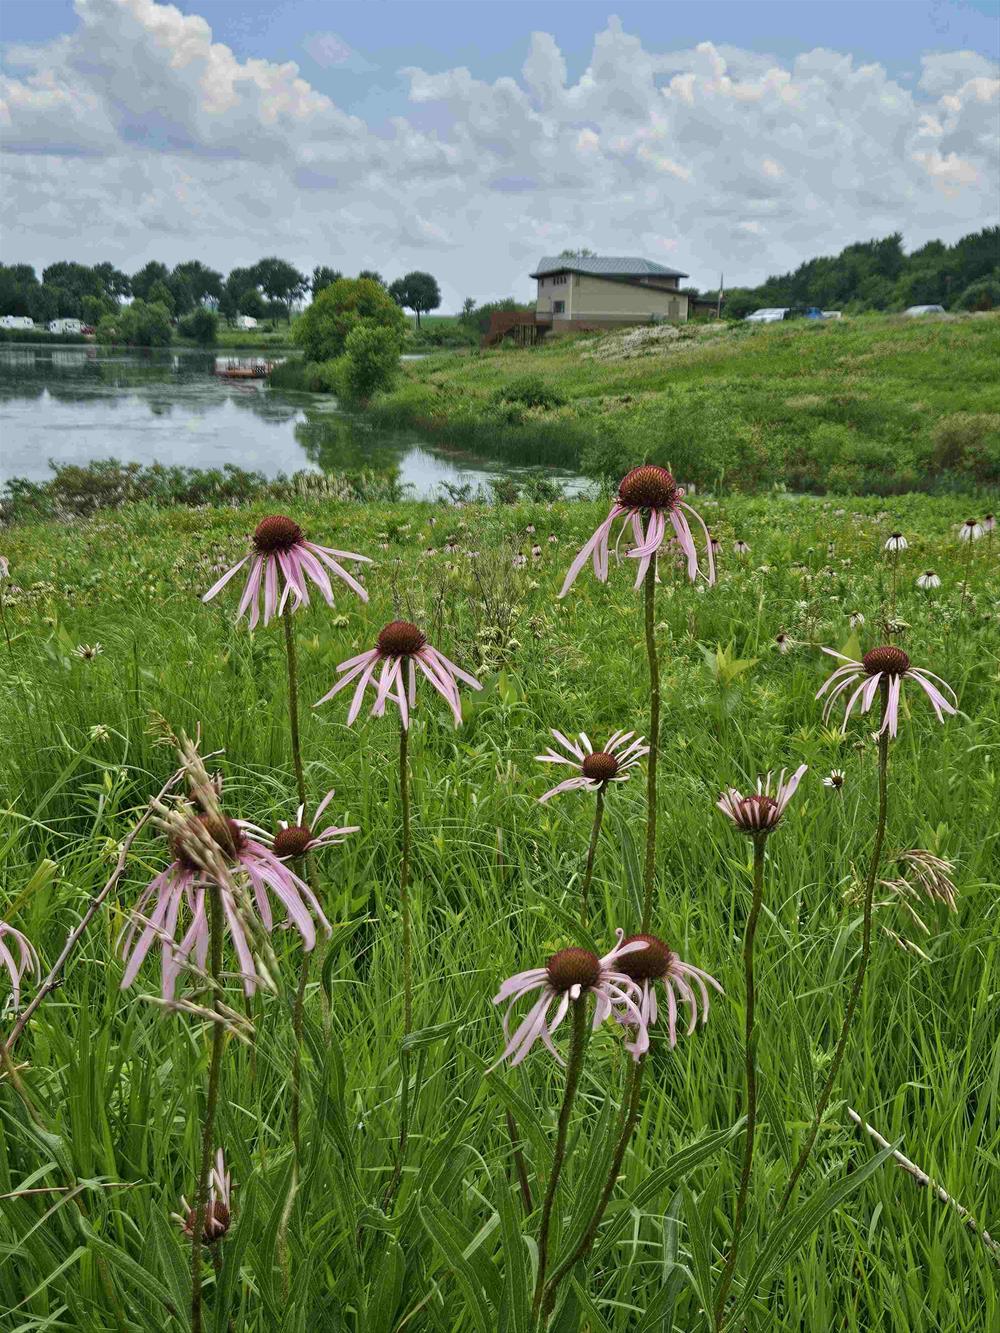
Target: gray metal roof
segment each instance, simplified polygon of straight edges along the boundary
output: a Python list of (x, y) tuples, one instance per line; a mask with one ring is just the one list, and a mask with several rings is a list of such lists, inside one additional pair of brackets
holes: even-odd
[(536, 269), (530, 276), (536, 277), (552, 273), (569, 271), (600, 276), (633, 278), (647, 276), (687, 277), (687, 274), (639, 257), (588, 257), (546, 256), (541, 260)]

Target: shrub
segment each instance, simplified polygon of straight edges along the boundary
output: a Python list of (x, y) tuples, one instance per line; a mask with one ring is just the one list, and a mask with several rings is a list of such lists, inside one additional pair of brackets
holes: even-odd
[(395, 331), (401, 345), (408, 324), (405, 315), (380, 284), (370, 279), (351, 279), (341, 278), (324, 288), (296, 322), (292, 332), (293, 340), (302, 347), (308, 362), (327, 362), (344, 354), (349, 333), (358, 325), (363, 323)]
[(968, 285), (954, 303), (954, 309), (979, 311), (992, 310), (1000, 307), (1000, 275), (982, 278)]
[(538, 375), (528, 374), (514, 378), (506, 385), (495, 390), (491, 400), (497, 403), (516, 403), (528, 408), (548, 409), (564, 405), (566, 401), (565, 396)]
[(351, 330), (346, 340), (344, 357), (340, 360), (338, 375), (340, 391), (344, 397), (358, 401), (368, 401), (376, 391), (389, 389), (398, 372), (401, 341), (395, 330), (382, 326), (367, 324), (360, 324)]
[(218, 317), (214, 312), (203, 307), (200, 307), (178, 322), (178, 331), (183, 337), (188, 338), (203, 346), (209, 347), (216, 344), (218, 331)]
[(129, 306), (124, 306), (112, 315), (104, 316), (96, 330), (98, 340), (105, 344), (122, 344), (130, 346), (147, 347), (168, 346), (173, 338), (169, 311), (164, 306), (154, 302), (149, 304), (138, 298)]

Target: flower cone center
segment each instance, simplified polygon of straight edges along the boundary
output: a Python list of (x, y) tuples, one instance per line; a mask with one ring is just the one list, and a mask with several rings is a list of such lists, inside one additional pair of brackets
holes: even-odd
[[(233, 860), (246, 844), (245, 836), (236, 821), (230, 818), (201, 813), (193, 817), (191, 822), (199, 824), (208, 834), (227, 860)], [(203, 843), (195, 831), (188, 835), (183, 831), (171, 836), (170, 844), (173, 857), (189, 870), (198, 871), (203, 869), (199, 849)]]
[(567, 991), (577, 985), (586, 988), (595, 985), (600, 975), (600, 963), (596, 955), (589, 951), (578, 947), (570, 947), (556, 953), (550, 957), (546, 966), (549, 981), (554, 990), (561, 992)]
[(625, 507), (635, 509), (659, 509), (672, 507), (677, 497), (677, 485), (671, 471), (656, 465), (644, 465), (630, 471), (622, 480), (618, 489), (619, 502)]
[(890, 675), (903, 675), (910, 666), (910, 660), (907, 654), (900, 648), (894, 645), (886, 645), (873, 648), (863, 656), (862, 662), (866, 672), (870, 676), (883, 672)]
[(384, 656), (412, 656), (421, 650), (427, 643), (426, 637), (416, 625), (408, 621), (398, 620), (385, 625), (378, 635), (377, 642), (378, 651)]
[(307, 849), (312, 837), (311, 829), (301, 825), (294, 825), (280, 829), (274, 834), (273, 848), (276, 855), (280, 857), (293, 857), (302, 855)]
[(651, 980), (665, 976), (668, 970), (671, 954), (669, 948), (660, 938), (650, 934), (641, 934), (628, 937), (622, 944), (629, 944), (639, 941), (646, 942), (647, 948), (620, 956), (614, 963), (615, 968), (636, 982)]
[(264, 554), (289, 551), (304, 538), (301, 527), (291, 518), (280, 514), (265, 517), (258, 525), (253, 535), (253, 544), (258, 553)]
[(619, 766), (616, 756), (603, 752), (596, 752), (585, 756), (582, 765), (582, 771), (584, 776), (594, 781), (605, 782), (614, 777), (618, 772)]
[[(230, 1225), (230, 1209), (220, 1201), (207, 1203), (203, 1224), (203, 1238), (206, 1243), (212, 1243), (222, 1238), (228, 1232)], [(196, 1219), (196, 1209), (189, 1209), (184, 1229), (184, 1233), (189, 1236), (193, 1236)]]

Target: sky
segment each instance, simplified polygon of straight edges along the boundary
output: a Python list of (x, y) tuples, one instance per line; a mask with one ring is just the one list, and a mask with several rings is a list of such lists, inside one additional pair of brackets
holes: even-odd
[(390, 279), (414, 268), (438, 277), (446, 310), (504, 295), (531, 296), (531, 271), (541, 256), (584, 245), (602, 254), (642, 256), (681, 271), (700, 289), (749, 284), (855, 241), (900, 230), (909, 249), (937, 236), (948, 241), (998, 221), (999, 15), (996, 0), (828, 0), (614, 3), (536, 3), (298, 0), (2, 0), (0, 27), (0, 254), (5, 262), (111, 261), (130, 273), (154, 257), (171, 264), (195, 257), (223, 271), (277, 253), (307, 271), (320, 262), (350, 273), (373, 267)]

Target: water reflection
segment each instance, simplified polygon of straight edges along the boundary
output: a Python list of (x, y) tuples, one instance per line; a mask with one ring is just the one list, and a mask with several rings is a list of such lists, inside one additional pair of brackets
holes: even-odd
[[(219, 359), (212, 351), (109, 352), (91, 345), (57, 348), (0, 345), (0, 482), (17, 475), (41, 480), (50, 475), (48, 462), (81, 464), (109, 456), (124, 461), (218, 467), (229, 463), (270, 476), (306, 469), (328, 472), (397, 471), (401, 482), (422, 498), (438, 495), (441, 482), (478, 485), (500, 475), (540, 471), (576, 486), (576, 481), (550, 469), (511, 468), (494, 459), (454, 454), (437, 448), (412, 431), (374, 429), (367, 419), (342, 412), (330, 396), (271, 391), (262, 379), (230, 380), (215, 374)], [(223, 360), (252, 365), (267, 355), (250, 353)]]

